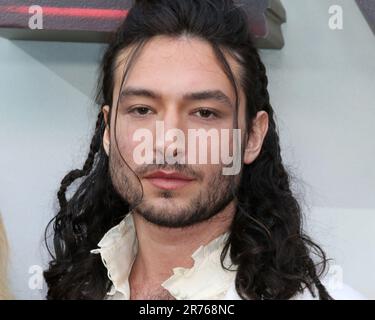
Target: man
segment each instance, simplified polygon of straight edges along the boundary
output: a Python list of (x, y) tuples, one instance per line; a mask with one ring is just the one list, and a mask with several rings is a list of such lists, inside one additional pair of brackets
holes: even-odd
[[(63, 179), (58, 195), (60, 210), (54, 219), (54, 257), (44, 275), (49, 286), (48, 299), (291, 299), (310, 298), (331, 299), (335, 292), (324, 286), (320, 278), (327, 264), (324, 252), (301, 231), (301, 210), (289, 187), (289, 178), (281, 160), (279, 141), (268, 93), (265, 69), (252, 42), (245, 13), (231, 0), (211, 1), (207, 0), (136, 1), (103, 58), (100, 103), (101, 109), (87, 159), (82, 169), (72, 171)], [(205, 132), (212, 132), (210, 138), (189, 148), (191, 130), (198, 130), (197, 139)], [(66, 189), (78, 178), (82, 178), (73, 196), (66, 200)], [(206, 153), (208, 161), (195, 161), (201, 152)], [(214, 152), (229, 150), (216, 162)], [(235, 167), (239, 154), (240, 168)], [(181, 135), (187, 140), (176, 139)]]

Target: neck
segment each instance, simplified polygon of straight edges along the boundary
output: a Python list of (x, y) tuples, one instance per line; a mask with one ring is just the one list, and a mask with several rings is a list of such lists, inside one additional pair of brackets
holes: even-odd
[(194, 261), (191, 256), (201, 245), (205, 245), (227, 231), (228, 231), (235, 212), (235, 204), (233, 200), (224, 209), (209, 220), (184, 228), (170, 228), (157, 226), (149, 222), (136, 212), (133, 213), (134, 223), (138, 240), (138, 252), (131, 271), (130, 280), (134, 283), (141, 282), (137, 279), (141, 279), (144, 286), (145, 282), (149, 285), (159, 285), (167, 279), (173, 274), (172, 269), (176, 267), (192, 268)]

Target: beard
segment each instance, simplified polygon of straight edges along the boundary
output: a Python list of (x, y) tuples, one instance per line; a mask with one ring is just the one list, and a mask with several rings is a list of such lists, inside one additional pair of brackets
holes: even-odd
[(222, 175), (222, 167), (218, 166), (219, 168), (208, 180), (207, 187), (202, 190), (203, 184), (199, 193), (190, 199), (187, 204), (182, 205), (177, 203), (175, 193), (169, 190), (161, 190), (157, 192), (160, 199), (160, 205), (151, 204), (148, 198), (144, 199), (143, 187), (139, 177), (156, 170), (171, 170), (194, 177), (198, 181), (203, 181), (203, 174), (194, 170), (191, 166), (177, 163), (172, 165), (168, 164), (156, 164), (144, 165), (137, 167), (134, 172), (128, 165), (118, 151), (111, 148), (109, 159), (109, 170), (112, 183), (116, 191), (129, 205), (130, 211), (136, 212), (149, 222), (162, 227), (175, 228), (181, 228), (194, 225), (210, 219), (226, 208), (235, 197), (239, 182), (236, 176), (226, 175)]

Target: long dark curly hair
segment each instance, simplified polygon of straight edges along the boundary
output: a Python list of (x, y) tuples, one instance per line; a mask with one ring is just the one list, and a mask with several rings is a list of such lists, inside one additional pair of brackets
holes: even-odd
[[(238, 204), (230, 229), (230, 235), (221, 255), (221, 262), (223, 266), (224, 257), (229, 251), (232, 262), (237, 266), (236, 290), (243, 299), (289, 299), (307, 288), (314, 297), (318, 294), (320, 299), (332, 299), (319, 279), (326, 269), (327, 261), (324, 251), (303, 232), (301, 209), (291, 190), (290, 177), (282, 162), (278, 134), (267, 88), (268, 83), (265, 67), (261, 60), (250, 33), (248, 16), (235, 0), (139, 0), (134, 3), (126, 18), (113, 37), (103, 58), (97, 100), (99, 106), (112, 105), (116, 59), (123, 50), (131, 46), (140, 46), (153, 37), (159, 35), (177, 37), (186, 34), (203, 39), (211, 45), (218, 60), (231, 82), (235, 78), (223, 52), (229, 52), (241, 66), (241, 86), (246, 96), (246, 114), (247, 132), (251, 133), (253, 120), (259, 111), (266, 111), (269, 116), (269, 127), (260, 154), (254, 162), (243, 167), (240, 183), (234, 195)], [(109, 160), (102, 143), (105, 124), (103, 113), (99, 112), (87, 159), (82, 168), (71, 171), (63, 179), (57, 195), (60, 209), (46, 228), (46, 245), (52, 257), (49, 267), (44, 273), (48, 288), (47, 299), (103, 299), (112, 285), (99, 255), (89, 254), (108, 230), (120, 222), (129, 211), (129, 204), (119, 196), (112, 185), (109, 173)], [(74, 182), (75, 187), (70, 198), (66, 196), (69, 186)], [(53, 249), (49, 240), (49, 227), (53, 227)]]

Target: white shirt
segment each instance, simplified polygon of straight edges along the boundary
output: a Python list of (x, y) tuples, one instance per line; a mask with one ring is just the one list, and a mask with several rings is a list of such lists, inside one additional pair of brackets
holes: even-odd
[[(235, 288), (235, 283), (236, 269), (231, 264), (230, 258), (228, 253), (224, 260), (224, 264), (230, 271), (223, 269), (220, 262), (220, 255), (229, 232), (226, 232), (204, 246), (200, 246), (192, 255), (194, 262), (193, 268), (187, 268), (179, 267), (173, 269), (173, 275), (161, 284), (176, 300), (241, 300)], [(138, 249), (138, 242), (132, 214), (131, 211), (119, 224), (111, 229), (106, 233), (98, 244), (99, 249), (93, 249), (90, 253), (99, 254), (108, 272), (108, 276), (112, 283), (111, 289), (107, 294), (107, 299), (130, 300), (130, 294), (129, 277)], [(331, 283), (336, 283), (331, 276), (322, 280), (331, 296), (335, 299), (365, 299), (362, 295), (352, 289), (344, 284), (337, 285), (333, 289)], [(297, 295), (292, 299), (314, 299), (309, 291), (306, 288), (303, 293)]]

